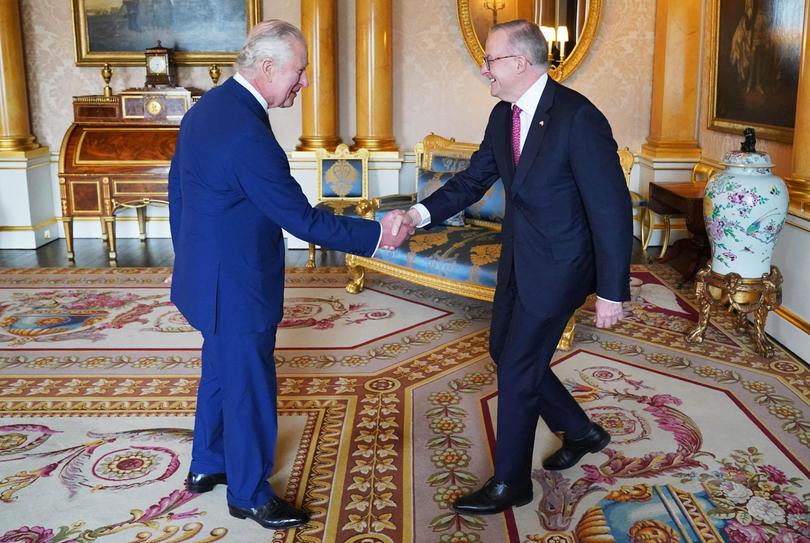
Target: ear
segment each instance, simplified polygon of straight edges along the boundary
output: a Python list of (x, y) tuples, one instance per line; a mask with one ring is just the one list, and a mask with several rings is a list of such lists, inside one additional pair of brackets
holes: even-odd
[(272, 81), (274, 77), (275, 73), (275, 65), (272, 59), (268, 57), (262, 60), (260, 66), (261, 71), (268, 79)]
[(518, 73), (522, 73), (526, 71), (528, 68), (529, 64), (526, 58), (522, 56), (518, 56), (516, 60), (518, 61)]

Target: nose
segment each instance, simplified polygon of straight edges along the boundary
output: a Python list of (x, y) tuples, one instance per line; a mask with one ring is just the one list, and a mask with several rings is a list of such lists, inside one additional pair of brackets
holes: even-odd
[(486, 63), (482, 63), (482, 64), (479, 71), (481, 75), (485, 77), (489, 75), (490, 73)]
[(300, 83), (303, 89), (304, 88), (309, 86), (306, 69), (302, 74), (300, 79)]

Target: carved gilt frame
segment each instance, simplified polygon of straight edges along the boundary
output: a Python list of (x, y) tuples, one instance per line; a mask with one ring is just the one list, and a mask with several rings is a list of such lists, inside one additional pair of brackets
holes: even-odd
[[(709, 24), (709, 42), (710, 46), (709, 67), (709, 96), (708, 129), (740, 135), (746, 127), (754, 127), (758, 138), (788, 143), (792, 143), (794, 135), (794, 128), (785, 127), (735, 119), (722, 118), (717, 115), (719, 45), (720, 35), (721, 0), (711, 0), (711, 12)], [(808, 54), (804, 50), (802, 54)]]
[[(565, 80), (583, 61), (594, 40), (601, 16), (603, 0), (589, 0), (587, 18), (582, 32), (573, 50), (557, 67), (550, 67), (548, 74), (551, 78), (559, 82)], [(470, 9), (470, 0), (457, 0), (457, 10), (459, 22), (466, 46), (471, 55), (480, 67), (483, 63), (483, 59), (485, 55), (484, 48), (475, 32)]]
[[(75, 62), (77, 66), (101, 66), (105, 64), (120, 66), (143, 66), (145, 62), (144, 51), (91, 51), (88, 28), (86, 5), (86, 0), (71, 0), (71, 8), (73, 23)], [(214, 64), (227, 65), (233, 63), (236, 59), (237, 51), (175, 51), (172, 56), (175, 65), (207, 65)], [(262, 0), (244, 0), (246, 17), (245, 36), (250, 29), (262, 19)]]

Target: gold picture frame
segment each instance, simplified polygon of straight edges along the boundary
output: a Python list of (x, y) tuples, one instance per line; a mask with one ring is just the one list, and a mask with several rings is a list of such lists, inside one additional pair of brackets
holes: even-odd
[[(740, 135), (745, 127), (754, 127), (758, 138), (789, 143), (793, 141), (801, 49), (801, 43), (804, 2), (793, 3), (776, 0), (745, 1), (735, 0), (711, 0), (710, 35), (708, 129)], [(757, 39), (744, 38), (744, 34), (757, 32)]]
[(107, 64), (122, 66), (142, 66), (144, 62), (144, 49), (155, 46), (157, 39), (161, 40), (163, 46), (175, 48), (173, 59), (176, 65), (228, 64), (235, 61), (237, 52), (248, 32), (262, 17), (261, 0), (219, 0), (211, 5), (215, 12), (199, 9), (191, 9), (192, 4), (173, 2), (166, 0), (71, 0), (76, 66), (100, 66)]
[[(600, 21), (603, 4), (603, 0), (588, 0), (587, 13), (584, 25), (574, 48), (564, 60), (557, 66), (550, 66), (548, 73), (551, 78), (559, 82), (565, 80), (581, 64), (592, 44)], [(466, 47), (473, 58), (480, 67), (483, 63), (483, 59), (485, 55), (484, 48), (481, 40), (477, 34), (473, 22), (473, 15), (471, 9), (471, 0), (457, 0), (457, 11), (459, 22)]]

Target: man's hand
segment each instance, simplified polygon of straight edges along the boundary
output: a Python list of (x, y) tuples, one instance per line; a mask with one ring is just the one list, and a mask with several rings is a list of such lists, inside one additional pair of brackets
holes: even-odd
[(597, 298), (595, 306), (595, 323), (598, 328), (609, 328), (616, 324), (622, 317), (622, 302), (614, 302)]
[(382, 226), (382, 238), (380, 244), (380, 248), (389, 250), (393, 250), (399, 247), (404, 241), (408, 237), (413, 234), (415, 230), (415, 226), (412, 222), (412, 218), (405, 212), (401, 210), (394, 210), (384, 215), (380, 222)]

